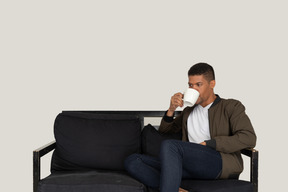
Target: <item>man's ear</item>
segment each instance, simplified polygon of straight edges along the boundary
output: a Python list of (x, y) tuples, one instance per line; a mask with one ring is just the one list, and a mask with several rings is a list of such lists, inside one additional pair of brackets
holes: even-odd
[(210, 88), (214, 88), (216, 84), (216, 81), (215, 80), (211, 80), (210, 83)]

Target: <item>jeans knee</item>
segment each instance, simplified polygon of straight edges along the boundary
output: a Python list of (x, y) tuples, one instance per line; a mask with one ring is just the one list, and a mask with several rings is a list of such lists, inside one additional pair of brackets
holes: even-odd
[(175, 140), (164, 140), (161, 145), (161, 149), (169, 149), (175, 147)]
[(178, 148), (177, 142), (180, 142), (177, 140), (164, 140), (161, 145), (161, 152), (159, 153), (163, 153), (165, 154), (173, 152), (178, 152), (179, 150), (179, 146)]
[(140, 154), (132, 154), (126, 158), (124, 162), (124, 164), (126, 171), (131, 172), (134, 170), (135, 170), (136, 167), (136, 170), (140, 160)]

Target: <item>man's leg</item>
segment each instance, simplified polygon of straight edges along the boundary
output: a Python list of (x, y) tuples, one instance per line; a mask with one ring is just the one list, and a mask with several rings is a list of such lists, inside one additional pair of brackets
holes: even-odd
[[(160, 192), (178, 192), (181, 183), (182, 177), (193, 179), (217, 179), (221, 173), (222, 167), (222, 161), (220, 153), (215, 150), (208, 147), (197, 144), (175, 140), (167, 140), (162, 142), (161, 150), (160, 155), (161, 168), (160, 185)], [(183, 169), (185, 170), (183, 173)]]
[(158, 158), (140, 154), (131, 154), (125, 161), (125, 167), (129, 174), (144, 184), (150, 187), (159, 189), (160, 179), (160, 163)]

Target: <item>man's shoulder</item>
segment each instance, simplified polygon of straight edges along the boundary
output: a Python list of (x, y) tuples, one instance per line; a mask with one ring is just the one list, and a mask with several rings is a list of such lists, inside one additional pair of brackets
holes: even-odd
[(230, 98), (227, 99), (221, 98), (221, 101), (219, 102), (220, 106), (224, 106), (223, 107), (232, 109), (239, 108), (245, 108), (243, 104), (241, 103), (242, 102), (236, 99)]
[(221, 102), (224, 104), (234, 104), (241, 103), (239, 100), (231, 98), (225, 99), (226, 98), (221, 98)]

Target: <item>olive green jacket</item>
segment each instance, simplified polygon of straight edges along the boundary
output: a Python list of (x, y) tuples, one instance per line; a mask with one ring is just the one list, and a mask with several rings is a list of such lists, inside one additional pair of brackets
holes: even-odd
[[(222, 99), (217, 94), (217, 97), (208, 111), (209, 117), (209, 125), (211, 140), (207, 141), (206, 142), (208, 146), (214, 148), (221, 153), (222, 161), (222, 172), (220, 177), (221, 179), (232, 178), (240, 174), (243, 170), (243, 162), (240, 150), (247, 148), (254, 148), (256, 144), (256, 136), (253, 128), (249, 118), (245, 112), (245, 108), (242, 103), (236, 100), (230, 99)], [(159, 132), (165, 133), (174, 132), (180, 132), (182, 129), (182, 141), (188, 141), (187, 122), (188, 116), (193, 110), (195, 106), (193, 107), (186, 107), (181, 114), (174, 119), (166, 116), (163, 117), (159, 128)]]

